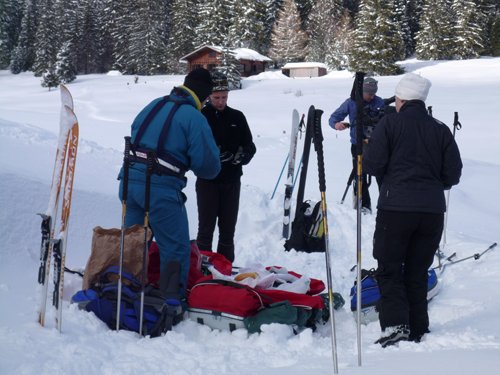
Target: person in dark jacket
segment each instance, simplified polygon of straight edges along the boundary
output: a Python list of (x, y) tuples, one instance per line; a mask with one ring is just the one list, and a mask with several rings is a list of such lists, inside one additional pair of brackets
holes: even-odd
[(219, 236), (217, 248), (217, 252), (223, 255), (233, 263), (235, 257), (234, 250), (234, 236), (238, 213), (242, 171), (242, 167), (250, 162), (256, 151), (251, 132), (243, 113), (237, 110), (227, 106), (229, 88), (227, 78), (221, 74), (214, 74), (214, 89), (207, 104), (201, 112), (206, 116), (212, 130), (216, 143), (220, 150), (221, 172), (214, 178), (207, 178), (199, 177), (196, 182), (199, 226), (198, 225), (197, 243), (200, 250), (212, 251), (213, 232), (217, 221), (219, 232)]
[(431, 83), (425, 78), (409, 72), (399, 82), (395, 91), (397, 113), (386, 115), (377, 125), (372, 135), (363, 160), (365, 170), (381, 180), (374, 237), (373, 255), (378, 263), (376, 278), (380, 289), (381, 297), (378, 308), (382, 334), (377, 343), (385, 347), (402, 340), (420, 341), (423, 335), (429, 332), (429, 319), (427, 309), (428, 270), (431, 266), (442, 235), (444, 215), (446, 208), (444, 191), (459, 183), (462, 167), (462, 163), (458, 147), (450, 130), (446, 125), (427, 114), (425, 102)]
[[(332, 113), (329, 119), (329, 125), (334, 129), (340, 131), (350, 128), (351, 153), (352, 157), (353, 169), (355, 172), (357, 161), (357, 152), (356, 148), (357, 140), (356, 122), (357, 112), (356, 102), (354, 98), (348, 98), (343, 102), (341, 106)], [(378, 83), (373, 77), (365, 77), (363, 84), (363, 98), (365, 114), (372, 118), (377, 118), (383, 109), (385, 104), (383, 99), (376, 95), (378, 88)], [(367, 174), (363, 172), (362, 179), (362, 209), (364, 213), (371, 213), (371, 200), (369, 192), (369, 187)], [(349, 116), (350, 124), (344, 121), (347, 116)], [(354, 195), (358, 191), (354, 185)]]
[[(186, 198), (182, 191), (186, 184), (184, 173), (188, 170), (192, 170), (196, 176), (209, 179), (215, 177), (221, 169), (218, 149), (206, 119), (200, 112), (202, 104), (211, 93), (213, 84), (210, 74), (207, 69), (197, 68), (185, 76), (184, 85), (173, 88), (167, 100), (163, 97), (155, 99), (140, 112), (132, 123), (131, 140), (135, 156), (146, 150), (155, 150), (160, 164), (156, 164), (151, 179), (149, 217), (149, 223), (160, 251), (160, 261), (161, 271), (169, 261), (179, 262), (181, 266), (181, 296), (185, 291), (190, 263), (190, 243), (187, 213), (184, 205)], [(145, 209), (145, 198), (146, 164), (137, 157), (132, 162), (129, 169), (128, 190), (125, 221), (126, 227), (144, 223)], [(173, 113), (168, 131), (163, 141), (161, 134), (171, 113)], [(120, 199), (122, 199), (123, 187), (123, 169), (120, 173)], [(143, 126), (150, 118), (149, 125)]]

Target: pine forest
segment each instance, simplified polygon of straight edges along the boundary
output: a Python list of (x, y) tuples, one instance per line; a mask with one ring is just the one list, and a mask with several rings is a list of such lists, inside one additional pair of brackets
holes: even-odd
[[(376, 75), (401, 74), (400, 67), (395, 63), (411, 56), (427, 60), (468, 59), (486, 55), (500, 56), (500, 0), (183, 0), (0, 0), (0, 69), (8, 69), (14, 74), (31, 70), (34, 75), (43, 77), (42, 84), (49, 87), (73, 81), (78, 74), (100, 73), (117, 70), (125, 74), (145, 75), (186, 73), (186, 64), (179, 60), (202, 45), (218, 46), (227, 50), (240, 47), (250, 48), (272, 59), (274, 63), (268, 66), (277, 68), (288, 62), (318, 62), (326, 64), (329, 70), (361, 70)], [(227, 59), (232, 64), (237, 64), (236, 60)]]

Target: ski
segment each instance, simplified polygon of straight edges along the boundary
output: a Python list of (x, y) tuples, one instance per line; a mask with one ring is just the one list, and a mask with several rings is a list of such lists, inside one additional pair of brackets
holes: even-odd
[(41, 326), (45, 325), (46, 302), (48, 291), (48, 282), (50, 271), (50, 266), (53, 250), (53, 243), (57, 212), (58, 208), (60, 192), (66, 157), (66, 153), (70, 128), (67, 122), (66, 111), (66, 107), (73, 109), (73, 100), (69, 91), (64, 85), (60, 85), (61, 105), (58, 142), (53, 170), (49, 202), (47, 210), (44, 214), (39, 214), (42, 218), (41, 230), (40, 263), (38, 274), (38, 283), (42, 285), (38, 321)]
[(285, 186), (284, 211), (283, 223), (282, 238), (288, 239), (290, 235), (291, 201), (294, 185), (294, 176), (296, 153), (299, 130), (304, 121), (304, 114), (300, 120), (298, 111), (294, 109), (292, 115), (292, 125), (290, 147), (288, 157), (288, 163), (287, 178)]
[(64, 274), (66, 253), (72, 193), (79, 135), (79, 128), (76, 116), (71, 108), (64, 106), (66, 114), (66, 120), (68, 124), (72, 124), (69, 132), (65, 176), (62, 204), (62, 209), (59, 226), (58, 234), (54, 239), (54, 245), (53, 249), (54, 257), (54, 276), (53, 274), (54, 286), (52, 304), (57, 309), (55, 321), (58, 331), (61, 332), (62, 320), (62, 301), (64, 285)]

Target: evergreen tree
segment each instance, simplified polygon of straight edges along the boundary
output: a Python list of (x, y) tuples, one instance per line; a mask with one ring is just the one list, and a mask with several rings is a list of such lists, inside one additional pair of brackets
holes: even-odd
[(101, 72), (105, 72), (115, 67), (115, 63), (114, 59), (115, 55), (115, 47), (113, 31), (116, 29), (115, 12), (116, 8), (115, 3), (116, 0), (104, 0), (98, 3), (99, 10), (97, 13), (98, 15), (97, 26), (99, 38), (98, 52), (99, 70)]
[(71, 54), (73, 50), (70, 42), (65, 42), (57, 55), (57, 59), (55, 67), (55, 74), (60, 82), (61, 83), (68, 83), (74, 81), (76, 78), (76, 69), (73, 63)]
[(198, 17), (197, 12), (193, 12), (193, 10), (197, 5), (197, 0), (174, 0), (170, 12), (170, 26), (171, 32), (167, 43), (168, 53), (167, 57), (168, 71), (172, 73), (181, 74), (185, 72), (186, 66), (178, 61), (183, 57), (194, 50), (195, 33), (195, 29), (198, 22)]
[(394, 1), (390, 0), (362, 0), (357, 18), (357, 27), (354, 33), (354, 40), (350, 58), (350, 70), (364, 72), (382, 75), (401, 74), (401, 68), (395, 62), (404, 58), (404, 46), (400, 27), (395, 21)]
[[(327, 55), (334, 53), (336, 38), (335, 33), (340, 22), (342, 9), (341, 0), (322, 0), (315, 3), (310, 13), (307, 27), (309, 38), (308, 53), (307, 60), (325, 63), (327, 59)], [(328, 66), (334, 70), (338, 66)]]
[(265, 0), (265, 10), (266, 16), (264, 30), (264, 34), (265, 44), (263, 48), (263, 51), (266, 55), (270, 47), (270, 43), (272, 32), (276, 19), (278, 12), (282, 5), (283, 0)]
[(416, 36), (416, 55), (419, 59), (428, 60), (437, 60), (452, 59), (454, 51), (453, 45), (454, 33), (454, 16), (451, 10), (451, 5), (449, 0), (425, 0), (422, 13), (420, 25), (420, 30)]
[(39, 24), (37, 30), (34, 48), (35, 48), (35, 60), (32, 68), (35, 76), (41, 76), (44, 72), (48, 71), (49, 66), (54, 66), (56, 61), (57, 53), (59, 42), (57, 38), (58, 36), (58, 29), (56, 24), (55, 5), (53, 0), (42, 0), (39, 4)]
[(222, 48), (222, 53), (220, 56), (220, 65), (215, 70), (223, 74), (227, 77), (230, 90), (237, 89), (241, 89), (241, 79), (240, 62), (236, 59), (235, 54), (229, 47), (226, 46)]
[[(411, 51), (412, 55), (415, 51), (416, 45), (416, 36), (420, 28), (420, 20), (423, 8), (423, 4), (424, 0), (407, 0), (406, 5), (406, 10), (405, 14), (409, 29), (410, 33), (410, 41)], [(407, 46), (406, 41), (405, 42), (405, 46)], [(406, 51), (408, 54), (408, 49)]]
[(339, 70), (348, 68), (349, 64), (349, 59), (351, 44), (351, 39), (352, 41), (354, 31), (352, 23), (352, 19), (348, 10), (344, 9), (343, 13), (340, 20), (336, 25), (333, 34), (333, 45), (330, 51), (325, 55), (325, 62), (329, 68)]
[(360, 0), (343, 0), (343, 7), (348, 10), (349, 13), (352, 19), (356, 16), (359, 10)]
[(234, 2), (232, 10), (233, 22), (229, 28), (228, 43), (233, 47), (244, 47), (253, 49), (263, 53), (265, 46), (264, 34), (265, 28), (265, 8), (263, 2), (260, 0), (238, 0), (240, 1)]
[(301, 21), (301, 25), (303, 30), (307, 30), (307, 25), (309, 17), (309, 15), (315, 3), (320, 2), (325, 0), (294, 0), (297, 10), (299, 13)]
[(85, 74), (102, 72), (101, 51), (101, 44), (100, 19), (99, 15), (103, 10), (101, 1), (97, 0), (83, 0), (74, 5), (74, 10), (72, 15), (66, 14), (66, 45), (68, 57), (79, 73)]
[(462, 59), (474, 58), (479, 56), (479, 51), (481, 51), (483, 47), (483, 33), (480, 25), (486, 25), (486, 16), (472, 0), (454, 0), (452, 6), (453, 11), (456, 15), (456, 22), (454, 28), (455, 37), (453, 41), (454, 47), (453, 54), (455, 58)]
[(10, 69), (12, 73), (17, 74), (21, 72), (29, 70), (32, 68), (35, 58), (35, 51), (34, 47), (35, 41), (35, 36), (38, 24), (38, 10), (35, 0), (25, 0), (23, 9), (23, 13), (19, 35), (18, 42), (11, 55)]
[(4, 69), (8, 67), (10, 63), (12, 51), (16, 46), (20, 28), (21, 28), (22, 10), (17, 0), (2, 0), (0, 3), (0, 69)]
[(200, 21), (196, 28), (196, 46), (208, 45), (217, 46), (221, 46), (226, 45), (229, 33), (229, 28), (231, 24), (232, 16), (232, 8), (229, 0), (207, 0), (200, 3), (198, 14), (200, 18)]
[(135, 68), (129, 54), (131, 43), (130, 38), (131, 30), (131, 26), (135, 18), (140, 16), (137, 10), (135, 0), (111, 0), (108, 6), (108, 10), (112, 16), (113, 19), (108, 29), (111, 37), (113, 48), (113, 68), (118, 70), (123, 73), (131, 74), (135, 74)]
[(400, 26), (401, 30), (401, 35), (403, 40), (404, 46), (404, 57), (408, 57), (412, 55), (414, 51), (415, 47), (414, 35), (412, 34), (410, 26), (410, 19), (413, 18), (413, 14), (410, 12), (410, 8), (411, 0), (394, 0), (395, 13), (395, 17), (394, 21)]
[(500, 56), (500, 15), (498, 16), (497, 16), (494, 22), (493, 22), (491, 34), (491, 47), (492, 55), (495, 56)]
[(129, 73), (150, 75), (152, 74), (166, 72), (167, 68), (167, 62), (165, 58), (167, 54), (166, 42), (168, 37), (167, 19), (168, 11), (166, 7), (167, 3), (162, 0), (136, 0), (135, 16), (130, 28), (130, 47), (128, 56), (129, 60)]
[(49, 66), (46, 71), (42, 74), (42, 79), (41, 83), (42, 87), (47, 87), (49, 90), (54, 87), (56, 87), (60, 84), (59, 78), (55, 72), (54, 68), (51, 66)]
[(478, 25), (481, 30), (481, 37), (483, 46), (484, 47), (480, 49), (479, 54), (484, 55), (488, 55), (492, 53), (492, 47), (491, 42), (493, 29), (492, 28), (495, 18), (500, 12), (500, 0), (473, 0), (476, 5), (478, 10), (482, 14), (478, 19)]
[(271, 46), (269, 52), (270, 57), (279, 65), (289, 62), (297, 62), (304, 61), (307, 51), (308, 36), (302, 28), (299, 14), (293, 0), (284, 0), (283, 6), (278, 12), (276, 21), (273, 28), (271, 39)]

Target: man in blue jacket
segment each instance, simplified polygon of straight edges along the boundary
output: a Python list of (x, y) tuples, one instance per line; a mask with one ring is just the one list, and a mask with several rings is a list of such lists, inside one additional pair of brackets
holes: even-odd
[(459, 150), (451, 132), (446, 125), (427, 114), (425, 102), (431, 83), (428, 79), (409, 72), (399, 82), (395, 91), (397, 113), (389, 114), (382, 118), (373, 132), (363, 162), (365, 170), (381, 180), (374, 237), (373, 254), (378, 263), (376, 277), (381, 295), (378, 307), (382, 336), (377, 342), (385, 347), (402, 340), (420, 341), (424, 334), (429, 332), (429, 319), (427, 309), (428, 270), (431, 265), (442, 235), (444, 215), (446, 208), (444, 191), (459, 183), (462, 167)]
[[(342, 103), (342, 105), (333, 112), (329, 119), (329, 125), (334, 129), (340, 131), (350, 128), (351, 154), (352, 156), (353, 170), (356, 171), (357, 155), (356, 149), (357, 139), (357, 133), (356, 126), (357, 108), (355, 98), (350, 97)], [(373, 77), (365, 77), (363, 84), (363, 96), (365, 116), (372, 119), (377, 118), (384, 106), (384, 100), (376, 95), (378, 88), (378, 83)], [(364, 213), (371, 213), (371, 199), (369, 194), (367, 173), (363, 173), (362, 178), (362, 209)], [(344, 121), (348, 115), (351, 124)], [(354, 185), (354, 195), (358, 191)]]
[[(139, 113), (132, 124), (131, 141), (134, 158), (129, 169), (128, 194), (126, 205), (125, 226), (144, 223), (145, 207), (146, 164), (144, 158), (146, 151), (156, 151), (156, 160), (151, 178), (150, 191), (149, 223), (160, 251), (160, 266), (162, 271), (169, 261), (178, 261), (181, 266), (181, 294), (184, 294), (189, 270), (190, 249), (188, 220), (186, 210), (184, 205), (186, 198), (182, 190), (186, 185), (187, 179), (183, 176), (187, 170), (192, 170), (196, 176), (204, 178), (215, 178), (221, 169), (219, 152), (206, 118), (200, 112), (203, 103), (211, 93), (213, 85), (210, 74), (206, 69), (198, 68), (189, 73), (185, 78), (183, 86), (174, 87), (169, 96), (155, 99)], [(120, 199), (122, 198), (123, 180), (120, 185)], [(123, 179), (123, 170), (119, 179)]]

